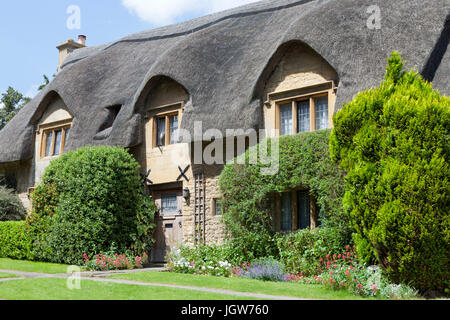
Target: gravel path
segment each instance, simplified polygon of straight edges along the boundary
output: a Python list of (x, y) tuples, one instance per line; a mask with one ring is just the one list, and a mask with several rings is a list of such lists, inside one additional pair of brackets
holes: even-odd
[[(118, 279), (109, 279), (105, 277), (114, 274), (123, 274), (141, 272), (147, 272), (150, 270), (141, 269), (139, 270), (133, 270), (118, 272), (83, 272), (81, 275), (81, 280), (109, 283), (114, 283), (128, 285), (147, 286), (172, 288), (189, 290), (222, 294), (266, 300), (306, 300), (298, 298), (283, 296), (278, 296), (254, 293), (249, 293), (226, 290), (189, 286), (167, 284), (151, 283)], [(50, 274), (9, 270), (0, 270), (1, 273), (8, 273), (22, 276), (19, 278), (12, 278), (0, 279), (0, 282), (28, 279), (48, 278), (49, 279), (66, 279), (70, 277), (70, 274)], [(156, 269), (151, 269), (151, 271), (159, 271)]]

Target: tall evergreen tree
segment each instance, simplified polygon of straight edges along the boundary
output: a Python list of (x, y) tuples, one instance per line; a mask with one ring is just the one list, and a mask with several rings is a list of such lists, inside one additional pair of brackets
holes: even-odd
[(9, 87), (5, 93), (3, 93), (0, 101), (0, 130), (2, 130), (6, 125), (19, 111), (23, 106), (31, 100), (30, 98), (24, 96), (13, 88)]

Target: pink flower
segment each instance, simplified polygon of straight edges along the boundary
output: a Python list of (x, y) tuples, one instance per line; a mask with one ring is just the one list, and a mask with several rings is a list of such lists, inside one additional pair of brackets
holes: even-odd
[(333, 275), (333, 271), (330, 271), (330, 275)]
[(344, 286), (344, 285), (343, 281), (340, 281), (340, 285), (343, 286)]
[(374, 283), (372, 286), (372, 290), (376, 292), (377, 290), (378, 292), (378, 289), (376, 285)]

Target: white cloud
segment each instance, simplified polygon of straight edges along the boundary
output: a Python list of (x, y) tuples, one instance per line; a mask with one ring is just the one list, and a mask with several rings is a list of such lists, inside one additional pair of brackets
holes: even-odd
[(123, 6), (127, 8), (131, 13), (136, 14), (139, 18), (156, 26), (160, 26), (172, 24), (176, 22), (181, 18), (189, 16), (190, 17), (196, 17), (224, 10), (258, 1), (260, 0), (121, 0)]
[(2, 102), (0, 102), (0, 110), (4, 107), (4, 103)]

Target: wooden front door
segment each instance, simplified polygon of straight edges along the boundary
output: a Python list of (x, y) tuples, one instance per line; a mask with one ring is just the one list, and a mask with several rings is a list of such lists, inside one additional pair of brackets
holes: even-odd
[(175, 190), (171, 190), (157, 191), (153, 192), (153, 197), (157, 206), (160, 210), (156, 217), (155, 243), (151, 255), (151, 262), (165, 262), (166, 255), (174, 248), (178, 248), (182, 244), (183, 238), (182, 228), (183, 226), (182, 207), (183, 203), (182, 192), (180, 188)]

